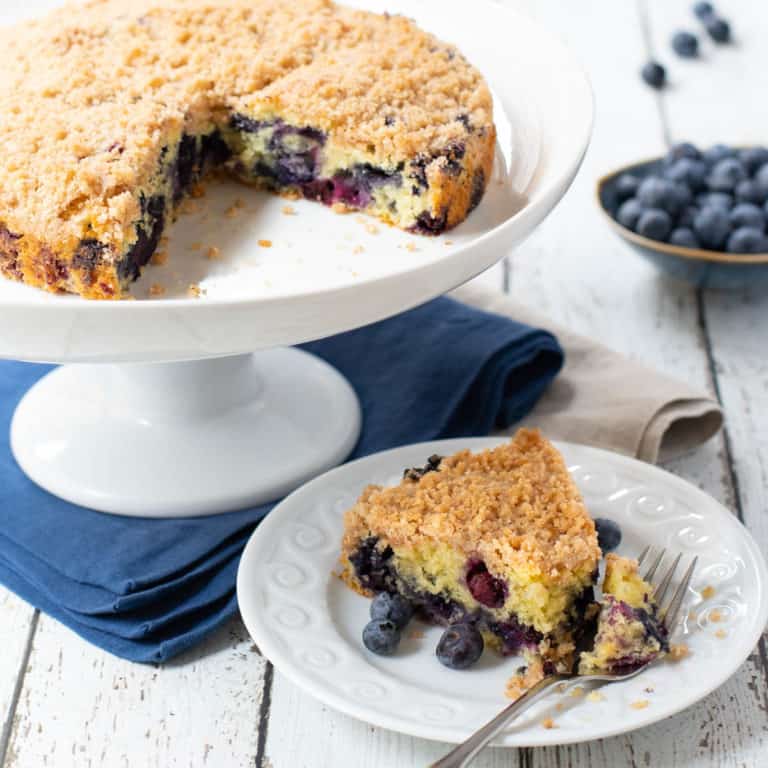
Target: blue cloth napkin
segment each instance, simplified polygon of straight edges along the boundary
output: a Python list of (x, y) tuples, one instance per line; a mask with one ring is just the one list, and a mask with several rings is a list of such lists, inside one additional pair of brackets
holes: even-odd
[[(29, 387), (50, 370), (49, 366), (0, 361), (0, 581), (27, 601), (66, 624), (81, 636), (108, 651), (134, 661), (158, 663), (192, 647), (236, 612), (235, 581), (240, 554), (252, 531), (274, 504), (213, 517), (159, 520), (106, 515), (67, 503), (38, 488), (22, 473), (11, 456), (8, 440), (10, 422), (15, 406)], [(334, 365), (353, 385), (362, 403), (364, 424), (353, 458), (408, 443), (444, 438), (488, 434), (494, 427), (508, 427), (527, 413), (562, 367), (563, 353), (555, 338), (548, 333), (467, 306), (445, 297), (396, 317), (302, 347)]]

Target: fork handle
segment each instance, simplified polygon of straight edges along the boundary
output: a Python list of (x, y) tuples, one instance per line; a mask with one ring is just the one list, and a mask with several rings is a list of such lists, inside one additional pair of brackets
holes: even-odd
[(429, 768), (465, 768), (489, 742), (505, 728), (511, 721), (524, 712), (547, 693), (556, 685), (564, 681), (573, 679), (572, 675), (549, 675), (533, 686), (486, 724), (479, 729), (464, 742), (455, 748), (443, 758), (432, 764)]

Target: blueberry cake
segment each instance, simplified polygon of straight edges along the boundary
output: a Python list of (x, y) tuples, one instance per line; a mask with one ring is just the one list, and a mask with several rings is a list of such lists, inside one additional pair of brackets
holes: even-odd
[(88, 298), (120, 299), (151, 257), (181, 200), (208, 170), (221, 167), (243, 180), (280, 193), (312, 199), (338, 208), (360, 210), (411, 232), (436, 235), (460, 223), (481, 200), (491, 173), (495, 142), (491, 95), (481, 75), (453, 46), (443, 43), (403, 17), (352, 10), (325, 0), (91, 0), (63, 7), (43, 19), (0, 31), (4, 54), (0, 82), (0, 273), (53, 292), (70, 291)]
[(538, 665), (543, 672), (570, 671), (574, 662), (575, 642), (587, 608), (591, 603), (600, 554), (595, 527), (559, 452), (536, 430), (520, 430), (508, 444), (476, 454), (464, 451), (447, 458), (432, 456), (425, 466), (407, 470), (397, 487), (369, 486), (346, 515), (342, 551), (342, 576), (350, 587), (367, 596), (384, 592), (404, 595), (424, 619), (443, 625), (472, 624), (481, 632), (485, 643), (508, 655), (523, 654), (530, 665)]
[(609, 553), (606, 557), (606, 571), (602, 589), (604, 597), (601, 605), (593, 651), (580, 654), (578, 670), (580, 674), (615, 673), (628, 673), (666, 653), (669, 649), (667, 633), (657, 615), (652, 586), (642, 579), (638, 573), (638, 562)]

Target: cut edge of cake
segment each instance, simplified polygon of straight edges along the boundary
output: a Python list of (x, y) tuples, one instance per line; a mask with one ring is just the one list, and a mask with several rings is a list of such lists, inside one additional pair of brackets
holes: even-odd
[(576, 638), (586, 610), (591, 603), (600, 553), (595, 528), (560, 454), (537, 430), (520, 430), (510, 443), (474, 455), (466, 450), (448, 458), (432, 457), (425, 467), (406, 470), (404, 480), (395, 488), (368, 487), (345, 517), (345, 533), (342, 546), (342, 577), (351, 588), (367, 596), (379, 591), (399, 591), (415, 603), (423, 617), (440, 625), (462, 620), (476, 622), (488, 643), (504, 654), (524, 653), (530, 665), (539, 663), (544, 671), (564, 671), (572, 667)]

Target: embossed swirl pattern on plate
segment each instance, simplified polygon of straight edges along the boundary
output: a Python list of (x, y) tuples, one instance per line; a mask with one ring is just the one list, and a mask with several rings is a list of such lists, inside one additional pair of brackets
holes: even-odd
[[(379, 465), (375, 456), (369, 466), (353, 464), (324, 486), (317, 480), (310, 494), (275, 511), (284, 518), (258, 552), (259, 586), (267, 596), (248, 624), (259, 647), (265, 647), (278, 668), (291, 668), (291, 676), (330, 704), (363, 719), (435, 738), (460, 738), (504, 707), (503, 684), (521, 660), (487, 659), (471, 671), (458, 673), (442, 668), (433, 655), (438, 630), (426, 630), (429, 639), (390, 658), (372, 659), (359, 639), (368, 617), (369, 602), (353, 593), (330, 574), (336, 569), (344, 513), (360, 490), (370, 480), (398, 481), (402, 466), (414, 466), (435, 450), (428, 448), (424, 456), (403, 450)], [(699, 554), (701, 564), (688, 607), (687, 633), (683, 639), (692, 653), (674, 666), (674, 685), (669, 685), (670, 666), (662, 664), (633, 681), (602, 688), (603, 699), (589, 700), (586, 695), (576, 701), (564, 696), (562, 709), (554, 714), (555, 698), (531, 726), (511, 731), (502, 738), (506, 745), (566, 743), (601, 736), (654, 722), (701, 698), (713, 673), (727, 663), (757, 611), (763, 584), (746, 552), (743, 536), (733, 525), (731, 517), (716, 502), (640, 463), (569, 447), (574, 474), (590, 505), (622, 525), (632, 525), (632, 548), (644, 542), (681, 551), (686, 558)], [(558, 727), (550, 731), (540, 728), (540, 719), (553, 715)], [(705, 600), (700, 596), (705, 585), (715, 589)]]

